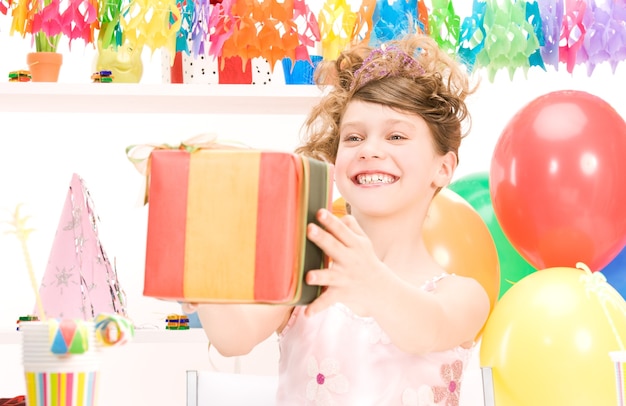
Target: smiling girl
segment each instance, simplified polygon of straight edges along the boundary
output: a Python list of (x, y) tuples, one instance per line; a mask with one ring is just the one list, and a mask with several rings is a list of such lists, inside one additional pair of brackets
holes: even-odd
[(464, 70), (430, 38), (422, 35), (412, 35), (377, 48), (361, 46), (346, 51), (335, 61), (323, 61), (316, 73), (318, 84), (333, 85), (306, 120), (307, 137), (297, 152), (334, 163), (336, 187), (348, 204), (350, 214), (339, 218), (324, 209), (317, 213), (320, 226), (309, 224), (306, 235), (332, 259), (330, 268), (308, 271), (307, 283), (324, 287), (323, 293), (309, 306), (288, 307), (263, 305), (202, 305), (197, 307), (202, 324), (212, 345), (224, 355), (246, 354), (257, 344), (277, 331), (280, 345), (278, 405), (458, 405), (463, 372), (474, 345), (474, 340), (486, 321), (490, 307), (487, 293), (475, 279), (448, 274), (432, 258), (423, 241), (422, 228), (430, 203), (437, 192), (450, 183), (458, 162), (458, 150), (463, 136), (462, 125), (469, 116), (464, 100), (472, 91)]

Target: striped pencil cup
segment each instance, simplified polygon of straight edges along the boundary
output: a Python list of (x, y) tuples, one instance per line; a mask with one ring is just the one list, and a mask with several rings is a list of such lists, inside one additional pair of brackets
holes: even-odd
[(94, 323), (80, 320), (51, 320), (44, 322), (24, 322), (19, 325), (22, 333), (22, 356), (26, 388), (26, 401), (28, 406), (96, 406), (97, 398), (100, 355), (95, 341)]
[(617, 406), (626, 406), (626, 383), (625, 370), (624, 366), (626, 365), (626, 351), (615, 351), (608, 353), (614, 363), (615, 371), (616, 384), (617, 396)]

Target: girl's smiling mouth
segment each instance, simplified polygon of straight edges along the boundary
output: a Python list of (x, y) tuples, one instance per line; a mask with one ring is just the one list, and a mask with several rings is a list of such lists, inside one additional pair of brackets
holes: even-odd
[(389, 184), (395, 182), (397, 179), (397, 177), (388, 174), (382, 173), (368, 173), (366, 174), (359, 174), (354, 177), (353, 180), (356, 184), (364, 185), (377, 184)]

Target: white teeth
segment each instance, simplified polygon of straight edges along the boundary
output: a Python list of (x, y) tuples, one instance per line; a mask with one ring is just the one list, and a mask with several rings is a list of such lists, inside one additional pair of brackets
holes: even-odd
[(384, 174), (361, 174), (356, 177), (357, 182), (360, 184), (374, 184), (381, 183), (385, 184), (394, 182), (395, 178), (391, 176)]

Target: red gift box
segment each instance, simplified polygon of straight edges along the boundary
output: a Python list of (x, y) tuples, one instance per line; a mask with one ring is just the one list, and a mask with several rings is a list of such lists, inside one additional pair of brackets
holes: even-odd
[(327, 266), (327, 258), (319, 248), (306, 239), (306, 224), (315, 221), (315, 214), (321, 207), (329, 209), (332, 205), (332, 165), (292, 153), (237, 149), (202, 149), (192, 152), (165, 149), (152, 151), (150, 158), (148, 225), (144, 287), (144, 295), (164, 299), (199, 302), (266, 303), (284, 304), (309, 303), (319, 294), (319, 287), (307, 285), (304, 281), (306, 271)]

